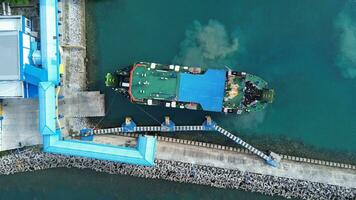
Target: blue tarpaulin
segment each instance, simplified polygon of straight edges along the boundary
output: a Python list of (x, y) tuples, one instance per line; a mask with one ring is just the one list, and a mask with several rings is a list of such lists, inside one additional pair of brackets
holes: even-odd
[(224, 91), (226, 76), (226, 71), (224, 70), (209, 69), (207, 72), (201, 75), (197, 75), (185, 73), (180, 73), (178, 101), (199, 103), (205, 111), (210, 111), (221, 112), (223, 104)]

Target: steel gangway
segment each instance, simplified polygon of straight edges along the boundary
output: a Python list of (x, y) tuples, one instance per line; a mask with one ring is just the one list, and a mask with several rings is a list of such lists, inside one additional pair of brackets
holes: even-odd
[(111, 134), (119, 133), (138, 132), (177, 132), (196, 131), (206, 131), (206, 129), (202, 126), (193, 125), (191, 126), (177, 126), (173, 127), (173, 129), (168, 130), (164, 127), (160, 126), (139, 126), (132, 128), (134, 129), (130, 129), (123, 127), (119, 127), (103, 129), (98, 129), (94, 130), (94, 135)]
[(216, 131), (220, 133), (231, 140), (247, 149), (254, 154), (265, 160), (269, 165), (276, 167), (278, 166), (278, 155), (272, 152), (268, 155), (247, 143), (240, 138), (236, 136), (230, 132), (217, 125), (217, 123), (211, 120), (211, 119), (208, 115), (205, 122), (201, 125), (196, 125), (176, 126), (167, 116), (164, 122), (159, 126), (137, 126), (130, 118), (126, 118), (125, 123), (120, 127), (100, 129), (83, 129), (81, 132), (82, 136), (96, 135), (115, 134), (121, 133), (140, 132), (176, 132), (209, 131)]

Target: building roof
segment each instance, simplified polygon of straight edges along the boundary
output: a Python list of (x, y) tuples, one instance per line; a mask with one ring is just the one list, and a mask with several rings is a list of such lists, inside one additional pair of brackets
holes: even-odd
[(189, 102), (193, 102), (201, 104), (203, 110), (219, 112), (222, 111), (223, 102), (225, 85), (226, 75), (226, 71), (222, 70), (208, 69), (207, 72), (201, 75), (197, 75), (185, 73), (180, 74), (179, 88), (178, 99), (180, 101)]
[(24, 95), (24, 85), (22, 81), (0, 81), (0, 98), (8, 98), (19, 97), (23, 97)]
[(20, 31), (27, 32), (28, 34), (28, 29), (27, 31), (25, 24), (27, 19), (20, 15), (11, 15), (9, 16), (0, 16), (0, 31)]
[(56, 132), (56, 105), (55, 87), (53, 83), (51, 82), (41, 82), (39, 85), (39, 106), (40, 110), (39, 117), (39, 126), (40, 132), (44, 135), (48, 135), (57, 133)]

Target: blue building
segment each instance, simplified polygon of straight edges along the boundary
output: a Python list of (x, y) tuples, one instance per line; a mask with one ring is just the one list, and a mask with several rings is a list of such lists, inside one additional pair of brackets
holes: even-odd
[(0, 58), (1, 62), (0, 69), (0, 98), (32, 98), (38, 96), (38, 88), (33, 82), (33, 76), (31, 73), (31, 68), (36, 67), (36, 68), (40, 67), (41, 61), (38, 45), (35, 38), (32, 33), (32, 22), (28, 19), (22, 16), (0, 16)]
[[(21, 122), (25, 130), (38, 126), (38, 131), (29, 131), (30, 133), (37, 132), (42, 136), (43, 151), (51, 153), (78, 156), (150, 166), (154, 165), (154, 159), (156, 147), (156, 137), (152, 136), (139, 136), (137, 140), (137, 144), (135, 148), (129, 147), (107, 145), (89, 142), (84, 140), (64, 140), (62, 136), (61, 127), (59, 122), (58, 97), (61, 81), (59, 69), (61, 62), (58, 37), (58, 1), (40, 0), (40, 38), (36, 38), (34, 33), (32, 33), (32, 25), (31, 21), (22, 16), (0, 16), (0, 107), (2, 112), (2, 104), (1, 99), (6, 99), (11, 103), (16, 98), (21, 100), (16, 100), (17, 104), (13, 104), (11, 116), (7, 117), (5, 108), (4, 110), (4, 117), (0, 116), (0, 122), (4, 121), (7, 126), (6, 131), (2, 132), (2, 127), (0, 127), (0, 143), (4, 141), (8, 143), (15, 141), (16, 147), (21, 147), (19, 140), (21, 137), (30, 138), (27, 136), (21, 135), (15, 136), (15, 133), (26, 132), (19, 130), (18, 122)], [(20, 107), (24, 104), (30, 101), (24, 98), (35, 98), (39, 100), (30, 106), (34, 110), (38, 112), (38, 120), (36, 113), (31, 112), (25, 116), (26, 110), (30, 107)], [(5, 150), (12, 149), (14, 146), (3, 148), (1, 143), (0, 150)], [(33, 124), (34, 120), (38, 125)], [(6, 139), (2, 141), (2, 136)], [(30, 123), (23, 123), (25, 121)]]

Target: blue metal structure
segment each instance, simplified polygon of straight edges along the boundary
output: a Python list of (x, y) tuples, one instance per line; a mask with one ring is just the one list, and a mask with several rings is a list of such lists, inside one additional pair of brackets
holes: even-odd
[(161, 131), (164, 132), (170, 132), (174, 131), (175, 124), (171, 119), (170, 121), (169, 117), (166, 117), (165, 120), (161, 125)]
[[(41, 40), (41, 52), (42, 68), (32, 66), (28, 66), (25, 71), (28, 75), (26, 80), (38, 86), (40, 113), (39, 117), (40, 123), (40, 132), (43, 137), (43, 150), (46, 152), (100, 159), (128, 163), (133, 164), (150, 166), (154, 165), (154, 159), (156, 147), (156, 137), (152, 136), (139, 136), (136, 148), (116, 146), (92, 143), (93, 142), (70, 140), (63, 140), (61, 137), (61, 131), (57, 124), (57, 120), (59, 116), (56, 116), (57, 102), (58, 97), (55, 91), (60, 83), (59, 67), (60, 63), (58, 40), (58, 2), (54, 1), (40, 0)], [(91, 140), (90, 133), (93, 131), (87, 128), (83, 133), (84, 138)], [(135, 125), (133, 122), (126, 127), (129, 132)]]
[(93, 133), (93, 129), (84, 129), (80, 130), (80, 135), (79, 135), (81, 140), (88, 141), (93, 141), (94, 138)]
[(63, 140), (60, 139), (60, 134), (55, 135), (48, 135), (43, 137), (43, 150), (46, 152), (61, 154), (66, 155), (80, 156), (90, 158), (120, 162), (138, 165), (150, 166), (154, 165), (154, 158), (156, 146), (156, 138), (148, 136), (139, 136), (137, 143), (138, 143), (136, 148), (125, 147), (91, 143), (85, 141)]
[(4, 119), (3, 114), (3, 103), (1, 99), (0, 100), (0, 135), (2, 132), (2, 120)]
[(134, 123), (131, 119), (132, 118), (126, 118), (125, 123), (122, 124), (122, 129), (123, 127), (124, 132), (134, 132), (136, 127), (135, 121)]
[(0, 24), (1, 28), (0, 33), (0, 43), (2, 44), (0, 47), (0, 59), (2, 62), (0, 68), (0, 81), (1, 85), (0, 90), (0, 98), (33, 98), (38, 96), (37, 88), (39, 81), (45, 80), (44, 73), (45, 71), (38, 67), (34, 66), (32, 55), (34, 51), (38, 50), (36, 39), (32, 34), (32, 22), (23, 16), (0, 16)]
[(56, 102), (55, 89), (55, 85), (51, 82), (41, 82), (39, 85), (39, 123), (40, 133), (43, 135), (55, 135), (57, 130), (56, 127)]
[(226, 71), (224, 70), (208, 69), (204, 74), (200, 75), (184, 73), (180, 73), (178, 100), (184, 102), (195, 102), (200, 104), (205, 111), (210, 111), (221, 112), (223, 107), (224, 90), (225, 84), (226, 75)]
[(216, 131), (227, 137), (232, 140), (236, 143), (242, 146), (247, 149), (251, 152), (265, 160), (267, 164), (268, 164), (274, 167), (278, 167), (278, 162), (276, 158), (272, 157), (272, 155), (267, 155), (261, 151), (260, 151), (247, 143), (240, 138), (222, 128), (208, 116), (207, 117), (206, 121), (204, 121), (202, 125), (177, 126), (170, 120), (166, 116), (166, 120), (159, 126), (136, 126), (132, 128), (132, 129), (128, 131), (124, 126), (120, 127), (94, 130), (92, 133), (97, 135), (106, 134), (125, 132), (179, 132), (187, 131), (191, 132), (198, 131)]
[(54, 83), (56, 85), (58, 85), (60, 81), (59, 67), (60, 63), (60, 58), (58, 38), (58, 4), (57, 0), (50, 0), (52, 1), (44, 0), (40, 0), (40, 11), (41, 43), (41, 47), (42, 67), (46, 70), (47, 74), (47, 80)]

